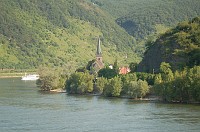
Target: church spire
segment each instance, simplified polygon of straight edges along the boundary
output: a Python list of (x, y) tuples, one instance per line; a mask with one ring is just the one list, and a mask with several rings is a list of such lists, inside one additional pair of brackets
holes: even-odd
[(100, 38), (98, 38), (97, 50), (96, 55), (102, 55), (101, 46)]
[(93, 64), (93, 66), (96, 72), (97, 71), (98, 71), (104, 67), (104, 64), (102, 58), (103, 60), (102, 55), (101, 45), (100, 38), (98, 38), (97, 48), (96, 53), (96, 60)]

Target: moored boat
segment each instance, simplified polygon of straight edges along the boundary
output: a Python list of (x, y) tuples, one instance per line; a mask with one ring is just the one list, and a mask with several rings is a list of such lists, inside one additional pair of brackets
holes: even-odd
[(39, 75), (37, 74), (31, 74), (23, 76), (22, 77), (21, 81), (22, 80), (35, 80), (39, 79)]

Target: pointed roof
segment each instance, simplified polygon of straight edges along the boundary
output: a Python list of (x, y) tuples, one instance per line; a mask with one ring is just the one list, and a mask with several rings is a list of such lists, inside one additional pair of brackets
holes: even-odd
[(100, 43), (101, 45), (100, 38), (98, 38), (97, 50), (96, 54), (99, 55), (100, 55), (102, 54), (101, 47)]

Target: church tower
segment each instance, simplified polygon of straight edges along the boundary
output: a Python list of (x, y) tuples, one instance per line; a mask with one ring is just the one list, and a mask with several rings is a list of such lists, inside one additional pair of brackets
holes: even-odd
[(103, 63), (102, 59), (102, 55), (101, 44), (100, 38), (98, 38), (97, 50), (96, 55), (96, 61), (101, 62), (99, 63)]
[(96, 61), (92, 64), (94, 65), (92, 65), (96, 72), (97, 72), (101, 69), (104, 68), (104, 64), (102, 59), (102, 55), (101, 44), (100, 38), (98, 38), (98, 40), (96, 52)]

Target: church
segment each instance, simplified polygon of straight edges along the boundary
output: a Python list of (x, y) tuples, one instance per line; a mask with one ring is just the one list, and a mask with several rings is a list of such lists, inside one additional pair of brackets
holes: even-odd
[(93, 69), (97, 72), (101, 69), (105, 67), (104, 66), (102, 55), (101, 45), (101, 41), (99, 37), (98, 40), (96, 54), (96, 59), (94, 63), (92, 65)]

